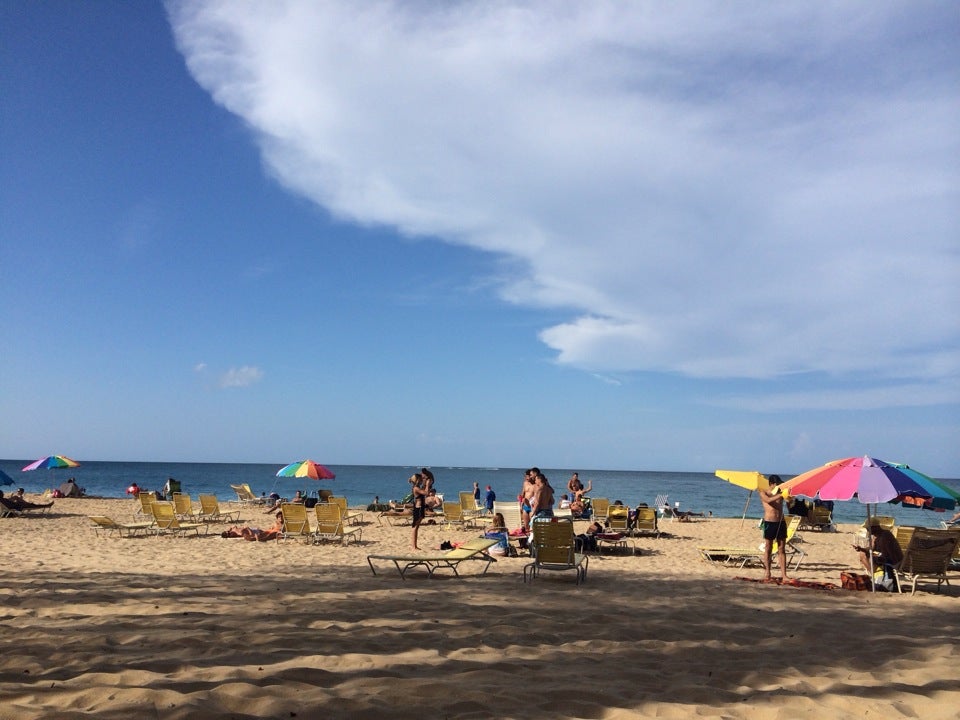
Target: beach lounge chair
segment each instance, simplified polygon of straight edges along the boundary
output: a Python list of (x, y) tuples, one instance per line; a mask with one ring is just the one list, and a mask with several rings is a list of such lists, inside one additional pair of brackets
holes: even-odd
[(526, 544), (527, 534), (518, 532), (522, 529), (522, 519), (519, 505), (517, 501), (494, 501), (493, 514), (499, 513), (503, 515), (506, 527), (508, 532), (510, 544), (518, 548), (525, 548)]
[(154, 526), (154, 522), (124, 523), (118, 523), (111, 518), (106, 516), (88, 516), (92, 523), (98, 537), (102, 529), (107, 535), (115, 531), (120, 537), (131, 537), (141, 532), (146, 533), (150, 531)]
[(623, 505), (611, 505), (608, 511), (607, 518), (607, 529), (613, 532), (621, 532), (626, 533), (630, 530), (629, 513), (629, 508)]
[(337, 503), (327, 503), (318, 503), (314, 507), (317, 525), (313, 536), (317, 541), (326, 540), (335, 540), (345, 545), (350, 540), (360, 541), (363, 529), (357, 526), (346, 528), (341, 506)]
[(564, 508), (555, 508), (553, 512), (555, 517), (573, 519), (573, 513), (570, 507)]
[(508, 530), (515, 530), (520, 529), (522, 525), (522, 521), (519, 504), (516, 500), (511, 501), (494, 501), (493, 506), (493, 514), (499, 513), (503, 515)]
[(667, 516), (665, 509), (669, 507), (668, 494), (660, 494), (655, 497), (654, 506), (655, 509), (665, 520)]
[(172, 494), (172, 500), (176, 516), (180, 520), (191, 522), (197, 522), (198, 519), (192, 505), (192, 501), (189, 495), (177, 492)]
[(25, 513), (19, 509), (9, 505), (5, 499), (0, 498), (0, 518), (5, 517), (22, 517)]
[(466, 491), (460, 491), (458, 495), (461, 507), (462, 516), (468, 524), (476, 524), (485, 511), (485, 507), (478, 504), (472, 492)]
[(642, 507), (637, 509), (637, 513), (632, 531), (636, 535), (641, 535), (652, 534), (659, 539), (660, 534), (656, 508)]
[(202, 526), (205, 535), (208, 531), (208, 526), (198, 523), (181, 522), (176, 515), (173, 503), (165, 501), (154, 501), (151, 506), (155, 521), (154, 530), (157, 535), (169, 533), (176, 536), (183, 536), (192, 530), (198, 537)]
[(237, 485), (232, 484), (229, 486), (233, 489), (237, 496), (237, 501), (242, 504), (264, 504), (266, 499), (255, 495), (247, 483)]
[(449, 528), (455, 525), (465, 528), (471, 522), (469, 518), (464, 517), (463, 509), (460, 502), (444, 501), (442, 505), (445, 526)]
[[(757, 547), (750, 548), (699, 547), (698, 550), (702, 558), (709, 561), (742, 568), (749, 564), (758, 563), (762, 564), (764, 557), (764, 542)], [(806, 553), (796, 545), (795, 536), (801, 520), (800, 516), (795, 516), (788, 521), (785, 545), (785, 551), (788, 567), (795, 559), (794, 572), (798, 569)], [(777, 554), (779, 544), (775, 542), (773, 546), (773, 555)]]
[(363, 512), (358, 512), (350, 511), (347, 504), (347, 497), (340, 497), (330, 496), (326, 502), (336, 503), (340, 507), (343, 520), (347, 525), (356, 525), (363, 522)]
[(313, 533), (310, 526), (309, 519), (305, 505), (298, 503), (282, 503), (280, 507), (283, 520), (283, 531), (278, 535), (277, 540), (294, 539), (300, 539), (310, 543), (313, 539)]
[(943, 583), (949, 584), (947, 573), (953, 556), (957, 549), (960, 534), (949, 530), (921, 528), (915, 528), (902, 560), (894, 569), (900, 593), (904, 591), (904, 583), (909, 582), (911, 586), (911, 594), (915, 593), (918, 580), (923, 579), (936, 580), (938, 594)]
[(377, 574), (374, 560), (393, 562), (402, 579), (405, 579), (406, 572), (415, 567), (422, 567), (427, 570), (428, 577), (432, 577), (437, 570), (447, 569), (452, 571), (454, 575), (459, 577), (459, 567), (462, 562), (470, 560), (486, 561), (480, 575), (485, 575), (490, 565), (497, 559), (490, 555), (489, 550), (500, 542), (496, 539), (482, 538), (475, 538), (463, 543), (458, 547), (448, 551), (429, 554), (386, 555), (368, 555), (367, 560), (373, 574)]
[(608, 498), (591, 498), (590, 504), (591, 510), (591, 514), (590, 519), (603, 523), (606, 522), (610, 506), (610, 502)]
[(821, 531), (825, 531), (833, 529), (832, 514), (829, 508), (823, 506), (813, 505), (806, 516), (802, 517), (800, 527), (801, 530), (806, 529)]
[(240, 522), (239, 517), (241, 511), (224, 511), (220, 509), (218, 498), (214, 495), (206, 495), (202, 494), (198, 497), (200, 505), (200, 510), (196, 517), (201, 521), (214, 522), (232, 522), (236, 523)]
[(621, 505), (613, 505), (609, 507), (605, 532), (596, 535), (599, 550), (605, 547), (625, 548), (631, 545), (635, 555), (636, 553), (636, 542), (631, 532), (628, 507)]
[[(385, 522), (390, 526), (403, 525), (408, 525), (412, 523), (412, 511), (410, 508), (401, 510), (387, 510), (382, 512), (377, 515), (377, 519), (378, 525), (383, 526)], [(442, 519), (443, 515), (439, 514), (434, 517)]]
[(574, 570), (577, 586), (585, 579), (589, 560), (586, 554), (576, 553), (573, 522), (565, 519), (551, 518), (539, 518), (534, 521), (531, 538), (531, 554), (534, 560), (523, 567), (523, 582), (533, 581), (541, 570), (556, 571)]
[(141, 515), (152, 520), (153, 514), (151, 507), (156, 498), (153, 492), (145, 491), (142, 490), (137, 496), (137, 500), (139, 504), (139, 508), (135, 513), (135, 515)]
[[(916, 528), (912, 526), (897, 526), (893, 531), (893, 532), (902, 551), (905, 552), (908, 548), (914, 532)], [(861, 546), (867, 546), (866, 542)]]
[(662, 510), (664, 516), (668, 517), (672, 520), (676, 520), (680, 522), (692, 522), (694, 517), (701, 518), (705, 515), (702, 512), (696, 513), (692, 511), (683, 511), (678, 508), (679, 507), (666, 505)]

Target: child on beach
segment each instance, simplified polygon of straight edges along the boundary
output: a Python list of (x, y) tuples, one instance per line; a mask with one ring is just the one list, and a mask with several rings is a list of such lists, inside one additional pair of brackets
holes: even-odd
[(490, 528), (483, 534), (486, 538), (499, 540), (498, 544), (490, 548), (488, 552), (492, 555), (497, 556), (504, 556), (508, 554), (509, 550), (509, 532), (506, 526), (505, 519), (502, 513), (495, 513)]

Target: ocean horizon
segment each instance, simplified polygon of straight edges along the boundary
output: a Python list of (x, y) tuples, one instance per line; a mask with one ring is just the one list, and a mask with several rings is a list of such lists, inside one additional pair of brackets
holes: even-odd
[[(275, 475), (282, 465), (261, 463), (218, 463), (82, 461), (79, 467), (21, 472), (33, 460), (0, 460), (0, 468), (13, 478), (15, 487), (24, 487), (28, 493), (39, 493), (57, 487), (71, 476), (91, 497), (124, 498), (128, 487), (133, 483), (148, 490), (161, 490), (169, 476), (181, 482), (182, 491), (194, 497), (201, 493), (215, 495), (222, 501), (236, 500), (231, 484), (247, 483), (257, 495), (277, 494), (290, 498), (298, 489), (314, 495), (319, 489), (329, 489), (339, 496), (345, 496), (351, 506), (402, 498), (410, 489), (406, 479), (421, 466), (397, 465), (327, 465), (337, 475), (335, 480), (316, 481), (308, 478), (280, 478)], [(686, 472), (607, 470), (543, 467), (559, 497), (564, 492), (571, 473), (578, 472), (583, 483), (593, 482), (592, 496), (620, 500), (631, 506), (643, 503), (653, 506), (658, 495), (667, 495), (671, 505), (679, 501), (681, 509), (709, 513), (716, 517), (741, 517), (746, 504), (747, 518), (760, 518), (760, 503), (754, 493), (747, 505), (748, 492), (716, 477), (712, 472)], [(455, 499), (458, 492), (472, 489), (474, 481), (484, 489), (490, 484), (500, 501), (515, 498), (521, 486), (524, 468), (429, 466), (436, 476), (438, 492)], [(894, 516), (900, 524), (936, 527), (946, 514), (883, 503), (871, 512)], [(854, 500), (835, 503), (834, 520), (841, 523), (860, 523), (866, 515), (865, 505)], [(953, 479), (940, 480), (960, 492), (960, 481)]]

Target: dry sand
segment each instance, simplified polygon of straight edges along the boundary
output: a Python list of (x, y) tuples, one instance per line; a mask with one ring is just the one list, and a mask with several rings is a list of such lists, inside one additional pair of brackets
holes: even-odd
[[(85, 516), (99, 513), (130, 522), (135, 508), (131, 500), (58, 500), (48, 516), (0, 519), (4, 553), (0, 718), (371, 718), (428, 716), (438, 718), (775, 718), (884, 717), (956, 718), (960, 707), (960, 581), (936, 595), (928, 585), (914, 596), (774, 586), (738, 580), (737, 576), (760, 577), (763, 570), (719, 568), (698, 558), (698, 545), (754, 546), (760, 541), (755, 523), (716, 519), (663, 525), (670, 536), (639, 540), (641, 555), (609, 553), (592, 557), (585, 585), (575, 587), (572, 574), (551, 574), (525, 586), (522, 580), (523, 557), (502, 559), (481, 578), (470, 565), (461, 579), (413, 571), (404, 581), (392, 570), (373, 577), (366, 562), (367, 554), (403, 551), (409, 546), (409, 527), (380, 527), (368, 512), (361, 544), (352, 546), (255, 543), (219, 537), (220, 526), (201, 539), (97, 537)], [(795, 576), (804, 580), (838, 583), (841, 570), (855, 570), (850, 525), (835, 533), (802, 532), (807, 558)], [(421, 548), (478, 534), (435, 526), (422, 527)], [(270, 517), (246, 509), (243, 517), (268, 526)]]

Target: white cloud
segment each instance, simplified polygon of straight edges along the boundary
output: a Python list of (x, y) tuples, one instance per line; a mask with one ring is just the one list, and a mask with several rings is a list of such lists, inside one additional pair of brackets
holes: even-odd
[(344, 218), (505, 254), (523, 271), (502, 279), (503, 297), (520, 304), (570, 310), (570, 317), (539, 334), (561, 362), (597, 372), (655, 370), (711, 378), (771, 378), (799, 372), (894, 381), (893, 390), (953, 379), (960, 369), (960, 181), (957, 18), (950, 5), (905, 3), (866, 7), (858, 4), (704, 3), (468, 3), (234, 2), (212, 1), (169, 4), (176, 40), (197, 82), (255, 130), (266, 164), (280, 182)]
[(242, 366), (238, 368), (231, 368), (221, 376), (219, 384), (221, 388), (246, 387), (255, 383), (262, 379), (264, 373), (260, 368), (253, 366)]

